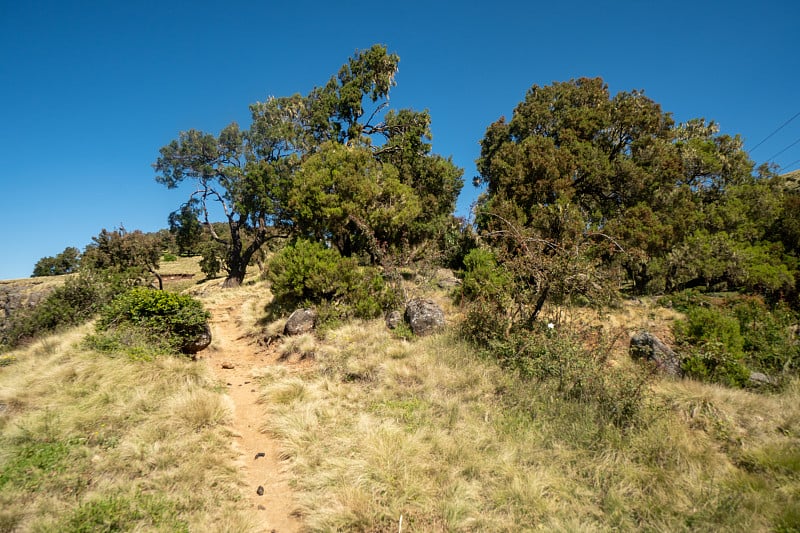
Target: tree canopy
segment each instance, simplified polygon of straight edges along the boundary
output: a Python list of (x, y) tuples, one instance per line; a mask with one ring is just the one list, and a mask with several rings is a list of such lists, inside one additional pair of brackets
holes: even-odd
[[(394, 86), (399, 58), (378, 44), (365, 51), (357, 52), (327, 83), (310, 91), (306, 96), (273, 97), (250, 106), (252, 122), (248, 130), (233, 123), (216, 135), (190, 129), (162, 148), (154, 166), (160, 183), (173, 188), (189, 178), (198, 184), (189, 201), (196, 202), (200, 218), (226, 248), (227, 285), (241, 284), (248, 262), (265, 242), (275, 236), (298, 236), (332, 243), (344, 255), (365, 254), (378, 261), (378, 250), (421, 242), (442, 231), (452, 213), (462, 185), (461, 172), (450, 160), (431, 153), (429, 113), (404, 109), (386, 112), (390, 88)], [(210, 202), (219, 203), (230, 227), (230, 238), (215, 235), (209, 219)]]
[[(477, 222), (485, 241), (494, 246), (501, 263), (527, 276), (536, 301), (559, 285), (561, 292), (585, 292), (603, 280), (630, 285), (635, 292), (671, 290), (700, 285), (745, 288), (768, 294), (795, 290), (796, 262), (783, 254), (787, 243), (778, 238), (777, 226), (786, 228), (790, 218), (783, 218), (789, 197), (779, 178), (765, 168), (755, 169), (739, 137), (721, 134), (717, 125), (702, 118), (676, 124), (671, 115), (640, 91), (622, 92), (612, 96), (601, 78), (582, 78), (530, 89), (507, 122), (503, 117), (488, 127), (482, 141), (476, 183), (487, 187), (479, 202)], [(579, 273), (565, 266), (584, 264)], [(620, 267), (626, 276), (613, 273)]]

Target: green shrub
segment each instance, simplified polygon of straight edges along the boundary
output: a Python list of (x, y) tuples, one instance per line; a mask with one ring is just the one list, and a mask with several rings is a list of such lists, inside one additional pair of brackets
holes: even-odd
[(669, 303), (686, 313), (686, 320), (676, 321), (673, 329), (678, 343), (682, 345), (686, 354), (683, 365), (687, 374), (697, 379), (733, 386), (747, 386), (750, 370), (758, 370), (776, 377), (781, 374), (796, 373), (800, 362), (800, 347), (792, 332), (792, 325), (797, 323), (798, 317), (789, 307), (780, 304), (771, 309), (761, 296), (744, 296), (732, 293), (709, 295), (686, 291), (669, 297)]
[(270, 281), (276, 305), (281, 312), (300, 306), (307, 307), (320, 306), (319, 322), (352, 317), (369, 319), (377, 317), (394, 304), (395, 297), (377, 268), (360, 266), (355, 258), (344, 258), (334, 249), (326, 248), (321, 243), (299, 240), (285, 247), (273, 257), (269, 264), (267, 276)]
[(683, 360), (682, 367), (685, 373), (689, 376), (702, 381), (717, 383), (733, 387), (743, 387), (747, 385), (751, 371), (744, 364), (741, 358), (731, 354), (723, 343), (719, 342), (708, 341), (690, 350), (690, 355)]
[(693, 307), (688, 310), (686, 321), (677, 321), (675, 327), (677, 336), (680, 340), (695, 345), (711, 342), (719, 343), (727, 353), (736, 358), (742, 358), (744, 349), (744, 339), (741, 333), (739, 323), (736, 317), (724, 312), (724, 310), (716, 307)]
[(88, 320), (109, 300), (113, 287), (94, 276), (86, 274), (67, 279), (63, 285), (58, 287), (43, 300), (31, 309), (22, 310), (12, 315), (0, 339), (0, 346), (11, 348), (42, 335), (54, 332), (60, 329), (80, 324)]
[[(130, 290), (116, 297), (101, 313), (97, 326), (99, 332), (111, 332), (120, 335), (131, 335), (136, 336), (136, 332), (142, 333), (159, 344), (169, 346), (177, 350), (199, 335), (205, 330), (210, 315), (198, 300), (186, 295), (138, 287)], [(127, 332), (132, 328), (134, 332)]]
[(166, 253), (162, 256), (162, 260), (165, 262), (173, 262), (178, 260), (176, 259), (178, 259), (176, 255), (172, 253)]
[(792, 326), (798, 322), (798, 315), (785, 305), (779, 305), (771, 310), (760, 297), (746, 297), (732, 307), (732, 313), (738, 320), (744, 341), (745, 356), (750, 366), (766, 373), (773, 374), (786, 372), (796, 373), (800, 367), (800, 345), (793, 335)]

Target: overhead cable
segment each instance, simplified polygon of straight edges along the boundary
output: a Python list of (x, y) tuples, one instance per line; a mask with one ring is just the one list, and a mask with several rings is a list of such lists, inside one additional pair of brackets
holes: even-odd
[(774, 161), (775, 158), (785, 152), (790, 148), (794, 146), (799, 143), (800, 143), (800, 138), (798, 138), (798, 139), (774, 155), (767, 159), (767, 161)]
[(800, 112), (798, 112), (768, 135), (762, 140), (752, 148), (751, 147), (750, 152), (754, 151), (754, 150), (760, 146), (774, 135), (800, 115)]

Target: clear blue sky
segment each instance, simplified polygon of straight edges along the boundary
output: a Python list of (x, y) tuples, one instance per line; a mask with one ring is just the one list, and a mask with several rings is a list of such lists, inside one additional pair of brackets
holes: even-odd
[[(750, 149), (800, 110), (800, 2), (790, 0), (739, 1), (518, 1), (402, 2), (312, 1), (78, 1), (0, 0), (0, 279), (29, 276), (38, 258), (55, 255), (69, 245), (82, 249), (102, 228), (153, 231), (167, 226), (167, 215), (184, 201), (186, 194), (157, 185), (151, 165), (162, 147), (184, 130), (195, 128), (216, 133), (232, 120), (248, 126), (248, 104), (273, 96), (306, 93), (332, 76), (354, 51), (381, 42), (402, 58), (391, 105), (431, 110), (435, 152), (451, 156), (465, 171), (465, 185), (458, 211), (464, 215), (477, 193), (471, 184), (482, 135), (489, 124), (504, 114), (508, 118), (529, 87), (584, 76), (602, 76), (613, 92), (641, 88), (679, 121), (701, 116), (718, 121), (724, 133), (741, 133)], [(800, 138), (800, 116), (751, 153), (757, 163), (766, 160)], [(786, 168), (800, 167), (800, 142), (774, 159)]]

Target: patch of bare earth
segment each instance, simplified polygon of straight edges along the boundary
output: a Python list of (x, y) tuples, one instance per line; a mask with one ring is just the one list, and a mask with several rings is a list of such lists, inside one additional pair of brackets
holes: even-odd
[(241, 453), (242, 471), (247, 499), (254, 513), (260, 531), (281, 533), (296, 532), (302, 529), (300, 521), (292, 512), (296, 507), (291, 490), (287, 482), (287, 475), (281, 468), (277, 443), (271, 437), (260, 430), (264, 423), (265, 413), (262, 405), (258, 404), (259, 392), (254, 376), (254, 371), (267, 365), (276, 364), (275, 356), (266, 352), (251, 339), (247, 337), (241, 325), (242, 308), (246, 303), (246, 297), (236, 297), (217, 303), (209, 303), (205, 305), (212, 315), (211, 324), (213, 342), (210, 347), (199, 354), (198, 358), (205, 361), (220, 383), (226, 386), (235, 407), (232, 426), (234, 434), (233, 446)]

